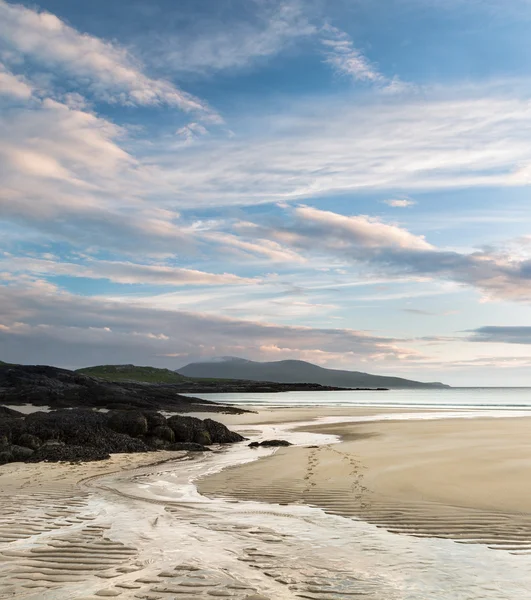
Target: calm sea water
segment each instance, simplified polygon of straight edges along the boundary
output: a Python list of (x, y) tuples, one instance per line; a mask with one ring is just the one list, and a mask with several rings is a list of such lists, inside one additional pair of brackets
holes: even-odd
[(437, 390), (424, 389), (420, 390), (358, 391), (306, 392), (260, 393), (198, 394), (201, 398), (230, 404), (281, 407), (328, 406), (392, 407), (411, 408), (469, 409), (496, 410), (504, 409), (511, 410), (531, 410), (531, 388), (450, 388)]

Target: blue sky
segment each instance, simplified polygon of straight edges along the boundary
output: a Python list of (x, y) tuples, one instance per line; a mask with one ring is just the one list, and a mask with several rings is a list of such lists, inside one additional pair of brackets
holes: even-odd
[(264, 361), (299, 357), (322, 365), (466, 385), (531, 385), (531, 214), (530, 210), (531, 136), (531, 6), (528, 1), (460, 0), (319, 0), (115, 1), (17, 3), (0, 0), (0, 360), (74, 367), (129, 362), (174, 368), (198, 358), (231, 354)]

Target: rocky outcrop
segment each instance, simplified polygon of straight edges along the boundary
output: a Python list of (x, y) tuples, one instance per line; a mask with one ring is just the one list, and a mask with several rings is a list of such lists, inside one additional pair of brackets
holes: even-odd
[(285, 447), (293, 445), (285, 440), (280, 440), (274, 439), (272, 440), (267, 440), (260, 442), (251, 442), (248, 446), (252, 448), (263, 447)]
[(0, 464), (16, 461), (36, 462), (43, 461), (70, 461), (103, 460), (113, 453), (143, 452), (161, 449), (199, 451), (212, 444), (224, 444), (244, 441), (243, 437), (229, 430), (222, 424), (210, 419), (203, 420), (192, 417), (177, 415), (167, 419), (160, 413), (136, 411), (115, 411), (108, 413), (79, 409), (38, 412), (23, 417), (0, 420)]
[(169, 427), (173, 430), (176, 442), (183, 442), (194, 443), (206, 446), (212, 444), (223, 444), (243, 441), (245, 438), (234, 432), (230, 431), (227, 427), (220, 423), (209, 419), (202, 420), (194, 417), (180, 416), (174, 416), (169, 418), (167, 422)]
[[(67, 408), (102, 408), (112, 410), (127, 410), (183, 412), (199, 411), (204, 412), (227, 412), (236, 414), (247, 412), (237, 408), (182, 395), (180, 387), (173, 384), (160, 384), (133, 382), (113, 382), (99, 379), (68, 370), (47, 366), (33, 366), (0, 364), (0, 404), (14, 406), (28, 404), (56, 409)], [(0, 416), (10, 416), (10, 409), (3, 407)]]
[(11, 418), (19, 418), (25, 416), (21, 412), (14, 410), (4, 406), (0, 406), (0, 419)]

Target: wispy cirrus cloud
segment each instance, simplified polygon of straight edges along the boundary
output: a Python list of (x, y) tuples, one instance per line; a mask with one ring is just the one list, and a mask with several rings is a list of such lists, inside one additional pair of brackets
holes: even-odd
[(376, 83), (382, 83), (387, 80), (379, 71), (376, 65), (372, 64), (362, 52), (354, 46), (353, 41), (347, 33), (329, 24), (321, 28), (322, 35), (321, 42), (325, 49), (325, 62), (331, 66), (334, 70), (340, 74), (349, 76), (360, 81), (366, 81)]
[(186, 112), (195, 111), (215, 122), (221, 118), (203, 101), (179, 89), (168, 80), (151, 78), (146, 74), (142, 65), (125, 49), (116, 44), (76, 30), (51, 13), (27, 8), (19, 4), (12, 4), (0, 0), (0, 47), (48, 69), (57, 69), (70, 78), (73, 85), (81, 85), (97, 98), (114, 103), (134, 105), (163, 105), (174, 106)]
[(209, 286), (255, 284), (259, 282), (259, 278), (247, 278), (228, 273), (210, 273), (198, 270), (159, 264), (142, 264), (120, 261), (101, 260), (89, 258), (77, 263), (60, 260), (5, 255), (0, 261), (0, 272), (9, 273), (26, 273), (33, 276), (60, 275), (65, 275), (78, 278), (103, 279), (122, 284), (144, 284), (174, 286)]
[(392, 96), (343, 100), (321, 99), (293, 105), (267, 117), (267, 131), (253, 126), (248, 132), (244, 114), (234, 138), (208, 140), (194, 148), (161, 150), (156, 156), (160, 179), (177, 189), (178, 201), (184, 206), (253, 204), (294, 200), (369, 190), (403, 190), (408, 193), (418, 190), (522, 186), (531, 181), (531, 152), (527, 139), (531, 132), (531, 111), (524, 93), (507, 96), (487, 87), (481, 90), (433, 89), (398, 97)]
[[(317, 30), (310, 17), (311, 10), (309, 4), (296, 0), (250, 0), (242, 3), (232, 2), (224, 7), (231, 9), (229, 15), (220, 28), (220, 21), (209, 18), (198, 18), (195, 14), (184, 31), (179, 35), (159, 33), (156, 37), (156, 44), (149, 33), (146, 37), (146, 52), (151, 61), (177, 73), (208, 73), (219, 71), (244, 69), (290, 48), (299, 40), (313, 36)], [(219, 9), (223, 15), (224, 5), (220, 3)]]

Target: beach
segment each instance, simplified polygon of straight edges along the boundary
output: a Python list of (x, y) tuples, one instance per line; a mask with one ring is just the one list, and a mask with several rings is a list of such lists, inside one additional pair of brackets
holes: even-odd
[(372, 599), (419, 599), (528, 598), (531, 580), (531, 417), (498, 418), (469, 413), (335, 407), (327, 408), (264, 409), (243, 415), (218, 415), (219, 420), (255, 441), (281, 437), (295, 444), (288, 448), (252, 450), (245, 442), (215, 452), (194, 454), (164, 452), (114, 456), (108, 461), (79, 464), (12, 464), (0, 467), (0, 598), (97, 600), (103, 597), (186, 600), (219, 597), (254, 600), (300, 598), (342, 600), (359, 596)]

